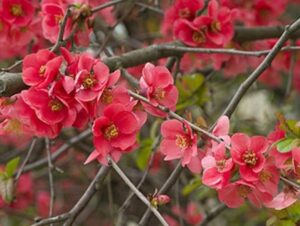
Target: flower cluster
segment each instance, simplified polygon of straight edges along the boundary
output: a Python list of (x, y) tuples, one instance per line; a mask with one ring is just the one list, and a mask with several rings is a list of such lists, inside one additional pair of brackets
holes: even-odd
[[(225, 7), (220, 7), (216, 0), (213, 0), (208, 3), (207, 15), (203, 15), (197, 16), (197, 12), (203, 8), (203, 2), (196, 4), (191, 1), (183, 6), (183, 2), (178, 0), (173, 9), (169, 11), (169, 14), (175, 14), (180, 15), (175, 19), (173, 30), (175, 37), (182, 41), (186, 44), (192, 46), (210, 46), (214, 47), (220, 46), (224, 46), (230, 42), (233, 36), (233, 11), (232, 11)], [(173, 15), (168, 15), (172, 18), (176, 17)]]
[[(270, 49), (274, 46), (276, 40), (261, 40), (253, 43), (249, 42), (245, 43), (237, 42), (233, 39), (234, 33), (234, 25), (259, 26), (286, 25), (288, 17), (282, 17), (291, 1), (287, 0), (280, 1), (276, 4), (270, 0), (238, 1), (228, 0), (210, 1), (206, 7), (203, 0), (192, 1), (180, 0), (176, 0), (174, 4), (167, 8), (161, 28), (162, 33), (165, 35), (164, 39), (171, 39), (170, 34), (172, 34), (174, 38), (178, 39), (188, 46), (196, 47), (219, 48), (230, 48), (247, 51), (255, 50)], [(243, 74), (249, 70), (257, 67), (261, 61), (259, 58), (240, 55), (220, 54), (196, 54), (186, 53), (181, 60), (181, 71), (189, 72), (191, 68), (205, 68), (209, 65), (216, 70), (222, 70), (225, 77), (230, 78)], [(278, 54), (271, 66), (259, 77), (259, 81), (271, 87), (277, 87), (283, 85), (283, 73), (288, 71), (291, 64), (292, 54), (288, 52)], [(297, 56), (293, 74), (293, 86), (298, 92), (300, 91), (299, 60)], [(299, 46), (300, 42), (296, 42), (292, 45)]]
[[(193, 163), (192, 158), (199, 158), (203, 169), (202, 176), (202, 182), (206, 185), (217, 190), (220, 201), (224, 202), (228, 207), (235, 208), (241, 206), (247, 198), (254, 206), (259, 207), (264, 206), (277, 209), (283, 209), (295, 202), (298, 194), (292, 187), (286, 186), (280, 193), (279, 189), (280, 173), (287, 175), (291, 178), (299, 179), (300, 153), (297, 145), (287, 153), (282, 153), (274, 146), (279, 140), (291, 138), (285, 138), (285, 132), (278, 129), (267, 138), (262, 136), (256, 136), (250, 137), (243, 133), (236, 133), (231, 136), (228, 135), (229, 131), (229, 120), (226, 116), (222, 116), (218, 121), (212, 133), (222, 141), (220, 143), (208, 140), (203, 148), (197, 150), (197, 134), (193, 133), (188, 125), (177, 120), (168, 120), (164, 122), (161, 127), (161, 131), (163, 138), (160, 147), (160, 151), (164, 155), (166, 160), (180, 159), (183, 166)], [(200, 167), (198, 173), (202, 172)]]
[[(55, 43), (58, 37), (60, 26), (65, 15), (68, 7), (70, 7), (71, 13), (70, 17), (67, 19), (64, 31), (64, 39), (70, 36), (73, 31), (75, 44), (88, 46), (89, 42), (89, 35), (91, 32), (91, 24), (97, 14), (98, 14), (108, 22), (111, 23), (114, 21), (114, 17), (111, 11), (111, 7), (102, 10), (98, 13), (91, 14), (91, 8), (105, 2), (105, 0), (98, 1), (92, 0), (68, 0), (64, 1), (50, 0), (35, 1), (21, 0), (4, 0), (0, 2), (0, 43), (2, 47), (0, 54), (0, 59), (10, 58), (16, 56), (24, 56), (28, 51), (33, 52), (38, 50), (47, 46), (46, 40)], [(32, 46), (31, 49), (27, 49), (29, 44)]]

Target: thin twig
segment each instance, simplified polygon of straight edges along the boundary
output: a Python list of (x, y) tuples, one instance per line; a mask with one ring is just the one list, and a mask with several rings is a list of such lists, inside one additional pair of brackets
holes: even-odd
[(164, 219), (162, 216), (155, 207), (153, 207), (151, 203), (148, 200), (136, 187), (130, 180), (123, 172), (115, 162), (111, 159), (110, 160), (111, 164), (113, 168), (127, 185), (145, 205), (149, 206), (148, 207), (154, 214), (163, 226), (168, 226), (168, 224)]
[[(153, 162), (154, 158), (154, 152), (160, 143), (160, 137), (162, 136), (158, 136), (153, 144), (152, 148), (151, 149), (151, 154), (150, 159), (147, 166), (146, 170), (145, 170), (143, 175), (137, 186), (136, 186), (138, 190), (140, 188), (146, 179)], [(129, 205), (131, 200), (135, 193), (133, 192), (131, 192), (128, 196), (126, 200), (125, 200), (123, 204), (120, 208), (119, 210), (119, 214), (122, 214)]]
[(32, 152), (34, 149), (37, 139), (38, 138), (33, 138), (33, 139), (30, 146), (26, 156), (22, 163), (22, 164), (17, 173), (15, 178), (15, 182), (17, 185), (18, 180), (21, 175), (23, 171), (25, 166), (29, 160), (30, 156), (31, 156)]
[[(69, 149), (71, 146), (82, 140), (86, 138), (92, 134), (92, 130), (88, 129), (70, 139), (69, 141), (65, 143), (52, 154), (51, 155), (51, 160), (52, 162), (56, 161), (56, 159)], [(48, 159), (47, 158), (43, 158), (24, 167), (24, 168), (23, 172), (27, 172), (45, 165), (48, 163)]]
[[(161, 105), (157, 105), (157, 106), (152, 105), (150, 101), (145, 97), (138, 94), (130, 90), (128, 90), (129, 95), (130, 95), (136, 99), (137, 99), (146, 103), (162, 111), (167, 113), (170, 117), (174, 118), (182, 122), (186, 122), (192, 128), (196, 131), (201, 133), (215, 141), (219, 143), (223, 141), (222, 140), (213, 134), (201, 128), (190, 122), (174, 112), (165, 107)], [(230, 148), (227, 144), (228, 148)]]
[(115, 1), (111, 1), (100, 5), (95, 7), (92, 10), (91, 8), (91, 12), (92, 14), (97, 12), (101, 10), (109, 7), (112, 6), (128, 1), (129, 0), (113, 0)]
[(156, 7), (140, 2), (136, 2), (135, 4), (142, 7), (150, 10), (156, 13), (158, 13), (158, 14), (163, 16), (164, 15), (164, 11)]
[(51, 157), (50, 142), (48, 138), (45, 139), (45, 140), (47, 156), (48, 164), (48, 175), (49, 179), (50, 193), (50, 199), (49, 212), (49, 216), (50, 218), (53, 214), (54, 203), (55, 197), (55, 190), (54, 186), (53, 171), (54, 167), (52, 162)]
[(79, 214), (80, 214), (95, 194), (100, 188), (104, 180), (108, 173), (110, 168), (106, 166), (101, 166), (95, 177), (79, 200), (69, 212), (56, 216), (41, 220), (38, 222), (31, 225), (32, 226), (37, 226), (48, 225), (48, 224), (61, 222), (66, 220), (66, 221), (63, 226), (71, 225)]
[(97, 174), (83, 195), (71, 210), (69, 213), (70, 213), (70, 217), (68, 219), (63, 225), (64, 226), (69, 226), (73, 224), (77, 217), (82, 211), (86, 206), (95, 194), (100, 188), (100, 184), (101, 186), (103, 182), (109, 171), (110, 167), (104, 166), (102, 166), (99, 170)]
[[(292, 84), (294, 73), (294, 71), (297, 59), (297, 54), (296, 52), (292, 52), (291, 54), (291, 58), (289, 71), (288, 75), (287, 84), (286, 88), (285, 97), (288, 97), (289, 96), (291, 92)], [(296, 42), (294, 39), (292, 42), (292, 47), (294, 47), (296, 43)]]
[(299, 18), (291, 25), (286, 26), (286, 28), (284, 32), (271, 50), (261, 63), (249, 76), (240, 86), (228, 105), (222, 114), (222, 115), (226, 115), (230, 117), (236, 108), (240, 101), (247, 91), (251, 86), (268, 67), (269, 67), (276, 56), (290, 36), (291, 34), (300, 28), (300, 18)]
[(51, 49), (52, 52), (56, 52), (63, 43), (63, 39), (65, 31), (65, 28), (67, 24), (67, 20), (68, 20), (71, 14), (71, 11), (69, 7), (68, 7), (62, 21), (59, 26), (59, 31), (56, 43), (55, 44)]
[(199, 225), (200, 226), (205, 226), (212, 220), (227, 208), (225, 204), (222, 203), (220, 204), (211, 210), (207, 215), (201, 222)]
[[(158, 194), (163, 194), (167, 192), (174, 184), (178, 178), (181, 173), (183, 169), (180, 162), (179, 161), (171, 175), (169, 176), (167, 180), (163, 185), (159, 191)], [(148, 220), (151, 215), (151, 212), (148, 208), (145, 213), (143, 215), (139, 223), (140, 226), (145, 225), (148, 221)]]

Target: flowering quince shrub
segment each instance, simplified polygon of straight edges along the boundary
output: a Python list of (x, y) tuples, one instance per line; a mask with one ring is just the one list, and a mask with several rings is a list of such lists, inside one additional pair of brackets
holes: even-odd
[[(0, 71), (0, 225), (30, 225), (34, 226), (50, 224), (103, 225), (205, 225), (212, 221), (211, 225), (265, 224), (270, 226), (283, 225), (298, 225), (300, 221), (300, 134), (299, 103), (300, 80), (299, 53), (300, 23), (298, 18), (299, 1), (285, 1), (257, 0), (252, 1), (218, 0), (133, 1), (55, 0), (30, 1), (26, 0), (0, 0)], [(245, 93), (256, 80), (260, 82)], [(254, 215), (258, 220), (247, 223)], [(134, 194), (140, 201), (133, 199)]]

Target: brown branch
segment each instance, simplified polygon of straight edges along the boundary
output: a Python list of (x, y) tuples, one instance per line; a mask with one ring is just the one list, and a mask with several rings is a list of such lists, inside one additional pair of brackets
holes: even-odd
[[(68, 142), (65, 143), (53, 153), (51, 155), (51, 161), (53, 162), (60, 156), (65, 152), (73, 145), (82, 140), (86, 138), (92, 134), (92, 131), (89, 129), (86, 130), (76, 136), (71, 138)], [(23, 173), (26, 172), (30, 171), (37, 168), (41, 167), (47, 164), (48, 162), (48, 158), (46, 157), (30, 164), (24, 167)]]
[[(270, 50), (256, 51), (246, 51), (227, 49), (216, 49), (216, 50), (201, 48), (197, 48), (193, 50), (193, 48), (187, 49), (180, 49), (184, 46), (178, 47), (174, 47), (174, 45), (179, 45), (179, 42), (175, 42), (171, 43), (167, 43), (158, 45), (154, 44), (144, 48), (131, 51), (119, 56), (108, 57), (102, 60), (109, 67), (111, 71), (115, 70), (119, 68), (126, 68), (139, 65), (148, 62), (157, 60), (163, 58), (174, 56), (179, 56), (186, 52), (194, 52), (210, 54), (216, 53), (229, 54), (235, 54), (253, 56), (259, 56), (268, 54)], [(236, 30), (234, 40), (239, 41), (251, 41), (263, 39), (268, 38), (277, 38), (283, 33), (284, 27), (260, 27), (250, 28), (238, 27), (234, 30)], [(26, 89), (26, 85), (22, 81), (21, 73), (3, 73), (0, 77), (0, 96), (10, 96), (19, 92), (24, 89)], [(300, 30), (299, 32), (295, 32), (289, 37), (293, 38), (300, 37)], [(246, 36), (244, 35), (245, 31), (248, 35)], [(293, 49), (298, 51), (298, 47)], [(255, 32), (253, 34), (250, 32)], [(291, 47), (290, 50), (293, 50)]]
[(272, 49), (257, 68), (252, 72), (246, 80), (242, 83), (237, 91), (226, 108), (222, 114), (222, 115), (226, 115), (230, 117), (236, 108), (242, 98), (247, 91), (251, 86), (259, 77), (271, 64), (274, 59), (282, 47), (292, 34), (300, 28), (300, 18), (293, 23), (293, 24), (286, 26), (284, 33), (281, 36)]
[(106, 166), (102, 166), (99, 170), (92, 182), (90, 184), (87, 189), (75, 205), (69, 212), (53, 217), (41, 220), (38, 222), (31, 225), (32, 226), (37, 226), (48, 225), (48, 224), (61, 222), (66, 220), (66, 222), (62, 225), (66, 226), (68, 225), (72, 225), (72, 224), (76, 218), (82, 211), (92, 198), (99, 189), (109, 171), (110, 168)]

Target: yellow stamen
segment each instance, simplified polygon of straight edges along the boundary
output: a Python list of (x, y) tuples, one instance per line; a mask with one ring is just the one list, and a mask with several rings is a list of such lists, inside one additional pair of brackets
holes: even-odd
[(119, 132), (118, 134), (118, 130), (117, 127), (113, 124), (111, 124), (111, 125), (105, 128), (104, 133), (104, 137), (108, 140), (110, 140), (118, 136)]
[(23, 14), (22, 6), (19, 4), (13, 4), (10, 9), (11, 14), (14, 16), (22, 16)]

